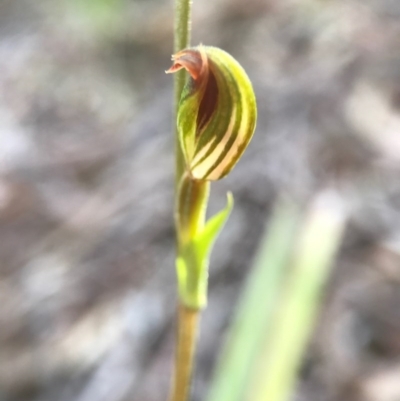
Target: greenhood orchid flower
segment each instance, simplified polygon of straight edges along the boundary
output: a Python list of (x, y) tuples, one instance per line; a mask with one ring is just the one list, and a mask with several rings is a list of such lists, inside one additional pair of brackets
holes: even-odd
[(257, 113), (255, 95), (250, 81), (244, 70), (234, 58), (224, 51), (218, 48), (199, 45), (199, 46), (183, 50), (172, 56), (173, 64), (168, 73), (175, 72), (183, 68), (187, 70), (189, 76), (180, 99), (177, 121), (180, 141), (186, 164), (187, 171), (193, 179), (211, 181), (221, 179), (229, 173), (238, 161), (252, 138), (256, 123), (256, 117)]

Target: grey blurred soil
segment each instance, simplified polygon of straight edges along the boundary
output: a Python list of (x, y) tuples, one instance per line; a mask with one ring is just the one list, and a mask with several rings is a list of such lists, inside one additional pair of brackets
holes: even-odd
[[(0, 401), (166, 401), (172, 368), (176, 297), (174, 262), (173, 200), (172, 77), (165, 74), (172, 51), (172, 3), (159, 0), (121, 0), (112, 2), (89, 0), (0, 0)], [(229, 189), (235, 196), (235, 209), (212, 254), (209, 306), (203, 317), (193, 400), (204, 400), (217, 355), (276, 196), (286, 192), (303, 204), (324, 188), (335, 188), (343, 197), (350, 212), (350, 224), (321, 307), (321, 311), (293, 399), (304, 401), (400, 401), (400, 2), (396, 0), (193, 0), (193, 42), (223, 47), (238, 59), (250, 75), (258, 98), (259, 118), (254, 139), (230, 177), (212, 185), (210, 214), (223, 207)]]

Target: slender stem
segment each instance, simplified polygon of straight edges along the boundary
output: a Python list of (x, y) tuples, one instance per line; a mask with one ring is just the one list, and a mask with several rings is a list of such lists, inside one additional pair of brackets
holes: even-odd
[(175, 213), (176, 226), (178, 237), (178, 250), (189, 241), (196, 236), (196, 234), (204, 228), (206, 214), (206, 210), (209, 196), (210, 186), (210, 182), (202, 180), (194, 180), (189, 175), (184, 173), (181, 178), (181, 182), (178, 189), (177, 196), (177, 201)]
[[(185, 48), (190, 47), (191, 10), (192, 0), (175, 0), (175, 15), (174, 38), (174, 52), (176, 53)], [(179, 135), (176, 129), (175, 140), (176, 167), (175, 180), (175, 187), (177, 193), (184, 167), (184, 161), (179, 139)], [(178, 106), (180, 98), (185, 82), (185, 71), (182, 70), (175, 73), (174, 80), (175, 104), (175, 114), (177, 115)]]
[(191, 309), (181, 304), (179, 305), (178, 324), (178, 336), (175, 367), (174, 380), (170, 397), (170, 401), (187, 401), (190, 394), (190, 386), (194, 363), (193, 363), (195, 354), (196, 342), (197, 338), (200, 313), (198, 310)]
[[(187, 401), (190, 394), (191, 379), (193, 368), (193, 363), (195, 352), (198, 327), (199, 314), (198, 310), (190, 309), (180, 303), (178, 317), (178, 334), (176, 344), (176, 356), (174, 377), (170, 397), (170, 401)], [(189, 47), (190, 43), (191, 0), (175, 0), (174, 52), (176, 53), (185, 48)], [(180, 144), (178, 131), (175, 127), (175, 156), (176, 160), (175, 171), (175, 189), (176, 205), (180, 204), (180, 186), (185, 166), (184, 159)], [(185, 83), (185, 71), (177, 71), (174, 78), (175, 106), (175, 115), (177, 116), (180, 97)], [(178, 248), (180, 248), (179, 242), (180, 230), (179, 224), (176, 225)], [(180, 219), (176, 219), (177, 224)]]
[[(201, 311), (200, 308), (190, 307), (187, 306), (192, 298), (197, 300), (199, 291), (198, 284), (197, 269), (195, 265), (190, 265), (183, 275), (177, 267), (178, 286), (180, 298), (180, 303), (178, 313), (178, 328), (176, 344), (176, 353), (174, 377), (170, 397), (170, 401), (188, 401), (190, 394), (191, 381), (194, 362), (194, 358), (197, 340), (198, 323)], [(203, 227), (204, 223), (205, 215), (204, 205), (207, 205), (209, 182), (194, 181), (187, 175), (183, 173), (181, 183), (178, 189), (177, 199), (176, 224), (178, 248), (178, 255), (182, 252), (184, 245), (194, 237), (197, 231), (198, 227)]]
[(206, 305), (207, 294), (208, 260), (203, 260), (199, 261), (199, 257), (198, 253), (193, 246), (193, 241), (204, 228), (206, 209), (209, 195), (210, 183), (206, 181), (197, 180), (193, 180), (188, 174), (184, 173), (178, 191), (177, 202), (175, 214), (177, 237), (177, 252), (176, 269), (178, 284), (179, 298), (181, 303), (192, 309), (201, 309)]

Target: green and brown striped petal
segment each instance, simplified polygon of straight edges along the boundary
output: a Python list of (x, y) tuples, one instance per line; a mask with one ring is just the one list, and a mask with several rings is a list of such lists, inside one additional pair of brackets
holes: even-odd
[(188, 172), (192, 178), (200, 180), (218, 180), (227, 175), (238, 161), (251, 139), (255, 128), (257, 111), (254, 92), (250, 81), (244, 70), (234, 58), (221, 49), (202, 45), (184, 50), (172, 56), (173, 66), (166, 72), (174, 72), (184, 68), (188, 71), (189, 77), (181, 96), (178, 114), (178, 127), (182, 149), (186, 162)]

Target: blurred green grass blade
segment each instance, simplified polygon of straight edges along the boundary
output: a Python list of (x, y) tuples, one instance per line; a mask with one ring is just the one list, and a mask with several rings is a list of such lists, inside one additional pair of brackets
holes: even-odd
[(256, 258), (253, 271), (248, 281), (236, 316), (217, 368), (213, 383), (209, 394), (208, 401), (237, 401), (241, 399), (248, 379), (248, 374), (252, 365), (273, 310), (278, 288), (284, 274), (284, 269), (288, 261), (288, 257), (296, 232), (297, 225), (300, 215), (298, 207), (285, 199), (278, 203), (260, 246), (259, 252)]
[(323, 288), (329, 276), (331, 264), (341, 241), (346, 220), (344, 211), (339, 198), (330, 192), (326, 192), (319, 195), (313, 203), (306, 217), (298, 237), (290, 264), (291, 272), (282, 294), (280, 306), (270, 332), (264, 333), (264, 344), (260, 349), (258, 361), (254, 367), (252, 373), (253, 380), (248, 388), (246, 400), (257, 401), (283, 401), (288, 399), (293, 388), (300, 363), (311, 332), (313, 328)]

